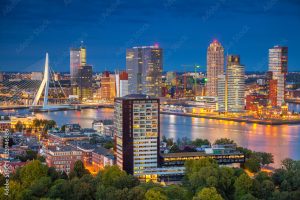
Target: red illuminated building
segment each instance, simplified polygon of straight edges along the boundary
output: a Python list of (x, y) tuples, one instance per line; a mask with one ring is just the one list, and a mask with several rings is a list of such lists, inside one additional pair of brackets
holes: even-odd
[(246, 110), (254, 111), (258, 111), (258, 107), (261, 106), (267, 106), (268, 101), (268, 97), (266, 95), (256, 94), (250, 94), (252, 95), (247, 95), (246, 98)]
[(277, 106), (277, 80), (270, 80), (269, 83), (269, 99), (271, 106)]

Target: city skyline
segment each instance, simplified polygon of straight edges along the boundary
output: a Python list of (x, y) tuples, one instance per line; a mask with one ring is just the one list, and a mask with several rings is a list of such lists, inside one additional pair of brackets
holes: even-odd
[[(300, 3), (291, 0), (283, 2), (273, 1), (248, 1), (246, 10), (244, 2), (219, 0), (212, 2), (206, 1), (199, 2), (191, 1), (163, 1), (160, 6), (147, 1), (133, 3), (129, 2), (113, 1), (91, 2), (83, 4), (78, 1), (50, 2), (11, 2), (5, 1), (0, 4), (3, 16), (0, 21), (1, 30), (0, 35), (1, 50), (0, 71), (42, 71), (43, 57), (48, 50), (51, 61), (50, 66), (56, 71), (69, 71), (69, 48), (78, 47), (83, 40), (87, 50), (87, 58), (96, 71), (125, 69), (125, 57), (126, 49), (134, 46), (159, 44), (164, 50), (164, 71), (182, 71), (182, 64), (196, 64), (206, 67), (206, 48), (214, 39), (218, 39), (224, 46), (224, 54), (240, 54), (247, 71), (268, 71), (268, 49), (276, 45), (289, 46), (289, 71), (296, 71), (300, 65), (297, 56), (297, 49), (300, 44), (297, 38), (299, 34), (299, 15)], [(140, 7), (140, 12), (135, 8)]]

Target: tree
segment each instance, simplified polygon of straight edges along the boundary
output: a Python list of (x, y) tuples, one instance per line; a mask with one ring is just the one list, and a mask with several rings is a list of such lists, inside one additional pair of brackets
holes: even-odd
[(22, 125), (21, 121), (18, 121), (15, 126), (15, 130), (19, 131), (17, 132), (22, 132), (23, 128), (23, 123)]
[(205, 188), (201, 189), (193, 199), (196, 200), (223, 200), (222, 196), (217, 192), (216, 188), (212, 187), (207, 188), (206, 186)]
[(128, 199), (131, 200), (143, 200), (145, 199), (145, 195), (146, 191), (145, 189), (139, 186), (137, 186), (135, 187), (130, 189), (128, 193)]
[(185, 177), (189, 184), (190, 189), (194, 194), (199, 188), (208, 187), (217, 187), (218, 185), (219, 173), (219, 169), (218, 165), (216, 161), (210, 158), (202, 158), (204, 159), (196, 160), (189, 160), (185, 162), (186, 173)]
[(145, 200), (166, 200), (168, 199), (166, 195), (164, 193), (162, 188), (155, 187), (157, 188), (152, 188), (148, 190), (145, 194)]
[(198, 147), (200, 147), (204, 145), (210, 145), (210, 142), (206, 139), (197, 139), (193, 141), (192, 140), (192, 144)]
[(268, 180), (264, 180), (261, 184), (260, 190), (261, 196), (262, 199), (266, 199), (271, 196), (274, 191), (275, 187), (272, 181)]
[(104, 170), (100, 171), (98, 175), (99, 182), (101, 182), (105, 187), (112, 186), (118, 189), (129, 188), (131, 188), (136, 186), (140, 183), (139, 182), (137, 178), (132, 176), (133, 175), (127, 175), (125, 171), (120, 170), (118, 166), (108, 166), (110, 167), (105, 167)]
[(57, 170), (53, 167), (49, 167), (47, 172), (47, 176), (51, 178), (52, 181), (54, 181), (58, 179), (59, 179), (60, 175), (58, 171), (55, 171)]
[(252, 158), (247, 159), (244, 165), (246, 169), (247, 169), (251, 172), (254, 172), (255, 173), (259, 171), (260, 169), (260, 163), (257, 159), (250, 157)]
[(37, 197), (42, 197), (46, 194), (47, 194), (49, 187), (50, 189), (51, 182), (51, 178), (49, 177), (39, 177), (39, 179), (35, 180), (29, 188), (32, 192), (33, 195)]
[(83, 199), (90, 200), (95, 199), (94, 197), (96, 190), (96, 185), (94, 184), (94, 180), (92, 176), (90, 174), (86, 174), (79, 179), (77, 177), (73, 179), (72, 179), (70, 184), (72, 189), (72, 194), (70, 199), (80, 200)]
[(223, 197), (227, 199), (233, 199), (234, 191), (234, 184), (236, 177), (237, 177), (235, 173), (236, 173), (234, 169), (229, 167), (220, 167), (219, 170), (218, 186), (218, 190)]
[(46, 162), (46, 158), (43, 156), (37, 155), (37, 158), (36, 159), (43, 163)]
[(237, 149), (236, 147), (237, 151), (239, 151), (245, 155), (245, 158), (250, 158), (253, 153), (250, 149), (245, 148), (241, 147), (237, 147)]
[(259, 173), (255, 176), (255, 180), (256, 180), (261, 183), (262, 182), (265, 180), (271, 180), (271, 179), (266, 172), (263, 172), (262, 171), (258, 172)]
[(262, 155), (262, 160), (261, 164), (263, 165), (267, 165), (273, 163), (274, 163), (274, 159), (273, 154), (264, 152), (263, 151), (261, 157)]
[(88, 174), (89, 174), (89, 171), (86, 169), (85, 168), (83, 162), (81, 160), (77, 160), (74, 165), (73, 169), (70, 173), (69, 175), (71, 179), (75, 177), (81, 178), (83, 175)]
[(246, 174), (241, 174), (236, 180), (234, 184), (235, 190), (235, 197), (238, 199), (244, 195), (245, 195), (249, 193), (251, 194), (252, 189), (253, 185), (253, 182), (251, 178)]
[(35, 181), (38, 179), (47, 175), (48, 167), (42, 164), (41, 163), (41, 162), (37, 160), (33, 160), (23, 167), (21, 169), (20, 174), (22, 185), (24, 185), (26, 187), (31, 185)]
[(9, 194), (8, 196), (5, 196), (5, 199), (22, 200), (23, 199), (22, 194), (23, 189), (22, 185), (18, 182), (14, 181), (10, 181), (9, 184), (9, 189), (10, 187)]
[(0, 173), (0, 186), (3, 186), (5, 184), (6, 180), (5, 176)]
[(53, 120), (46, 120), (42, 123), (44, 123), (44, 130), (46, 131), (55, 127), (56, 126), (56, 122)]
[(37, 152), (32, 150), (27, 150), (25, 154), (26, 155), (20, 155), (16, 157), (21, 160), (23, 162), (25, 162), (29, 160), (33, 160), (37, 158)]
[(37, 129), (38, 131), (40, 128), (41, 124), (41, 120), (36, 118), (33, 120), (33, 128)]
[(49, 190), (48, 195), (51, 199), (69, 199), (69, 198), (71, 194), (71, 187), (68, 181), (67, 181), (63, 179), (59, 179), (55, 181)]
[(249, 193), (246, 194), (240, 197), (240, 200), (259, 200), (251, 194)]
[(114, 145), (112, 141), (109, 141), (104, 144), (104, 148), (109, 149), (113, 148), (114, 146)]
[(173, 145), (174, 143), (173, 138), (168, 138), (166, 141), (168, 147)]
[(176, 185), (171, 185), (165, 188), (165, 190), (166, 196), (167, 194), (168, 199), (177, 200), (186, 200), (190, 199), (188, 194), (188, 190), (187, 192), (186, 188)]
[(175, 153), (180, 152), (180, 150), (177, 144), (173, 144), (170, 149), (170, 153)]
[(65, 132), (66, 125), (62, 125), (61, 127), (61, 131), (64, 132)]
[(291, 158), (287, 158), (282, 161), (282, 165), (284, 168), (285, 169), (289, 171), (290, 171), (294, 168), (294, 164), (295, 164), (294, 160), (290, 159)]
[(218, 139), (213, 143), (217, 145), (232, 144), (236, 144), (233, 140), (226, 138), (219, 138), (221, 139)]

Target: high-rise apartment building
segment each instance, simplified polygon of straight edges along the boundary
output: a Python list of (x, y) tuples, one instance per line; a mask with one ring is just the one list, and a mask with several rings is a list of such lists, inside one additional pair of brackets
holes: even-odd
[(227, 66), (226, 75), (219, 75), (218, 78), (218, 110), (221, 112), (241, 112), (244, 110), (245, 104), (245, 67), (240, 64), (240, 60), (239, 56), (233, 55), (229, 55), (227, 58)]
[[(275, 96), (271, 96), (270, 101), (272, 106), (280, 106), (284, 103), (285, 91), (285, 85), (286, 77), (288, 66), (288, 47), (276, 46), (272, 47), (274, 48), (269, 49), (269, 71), (272, 72), (272, 83), (272, 90), (274, 90), (274, 87), (276, 87), (276, 97)], [(275, 93), (273, 92), (272, 95), (274, 95)], [(276, 102), (275, 101), (276, 98)]]
[(140, 177), (145, 170), (149, 170), (157, 168), (159, 163), (159, 153), (160, 135), (159, 124), (160, 106), (159, 99), (139, 94), (131, 94), (124, 97), (115, 99), (114, 125), (116, 144), (115, 148), (117, 165), (128, 173), (135, 175)]
[(143, 94), (151, 96), (157, 97), (161, 96), (162, 71), (163, 69), (163, 50), (156, 45), (154, 46), (148, 46), (136, 47), (130, 48), (126, 50), (126, 66), (128, 74), (128, 82), (129, 94)]
[(218, 80), (218, 76), (224, 74), (224, 49), (220, 43), (216, 40), (214, 40), (209, 46), (207, 50), (207, 86), (206, 95), (209, 96), (217, 96), (217, 91), (218, 87), (217, 84)]

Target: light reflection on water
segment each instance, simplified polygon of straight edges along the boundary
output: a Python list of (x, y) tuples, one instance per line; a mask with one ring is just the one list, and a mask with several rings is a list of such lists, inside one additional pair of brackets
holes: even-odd
[[(257, 151), (271, 152), (274, 156), (275, 162), (275, 166), (279, 167), (281, 160), (287, 157), (300, 160), (300, 125), (286, 125), (276, 126), (242, 123), (230, 121), (199, 118), (194, 118), (171, 115), (161, 115), (161, 135), (175, 139), (185, 137), (192, 139), (200, 138), (207, 139), (212, 142), (219, 138), (226, 137), (234, 140), (241, 146)], [(93, 119), (108, 119), (113, 117), (113, 109), (106, 108), (108, 109), (84, 109), (80, 111), (65, 111), (42, 113), (37, 113), (36, 116), (40, 118), (51, 119), (56, 120), (59, 126), (66, 123), (78, 123), (85, 128), (91, 128)], [(300, 111), (300, 106), (299, 105), (295, 105), (291, 108)], [(20, 113), (27, 112), (24, 110), (20, 111)]]

